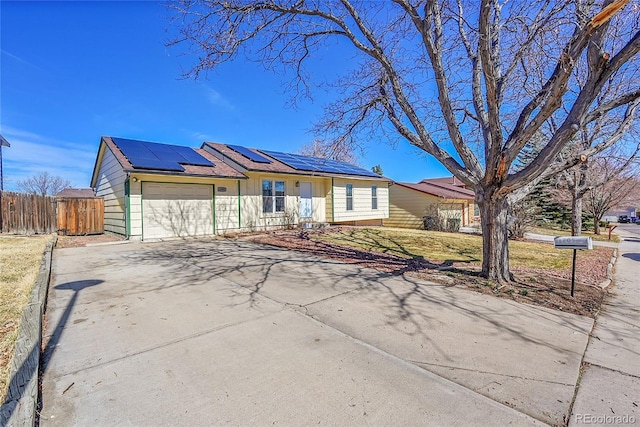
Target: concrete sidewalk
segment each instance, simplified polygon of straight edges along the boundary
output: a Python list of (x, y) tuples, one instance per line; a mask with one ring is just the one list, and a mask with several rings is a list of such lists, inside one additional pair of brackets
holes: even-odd
[(614, 284), (605, 300), (590, 339), (584, 359), (586, 363), (574, 405), (569, 426), (586, 425), (615, 425), (634, 424), (640, 422), (640, 234), (640, 226), (636, 229), (629, 228), (617, 230), (622, 239), (620, 244)]
[(593, 323), (592, 319), (495, 298), (469, 291), (382, 273), (351, 264), (239, 241), (205, 240), (148, 243), (56, 250), (48, 305), (41, 416), (42, 426), (98, 425), (265, 425), (274, 423), (288, 425), (509, 425), (564, 424), (568, 418), (582, 359)]

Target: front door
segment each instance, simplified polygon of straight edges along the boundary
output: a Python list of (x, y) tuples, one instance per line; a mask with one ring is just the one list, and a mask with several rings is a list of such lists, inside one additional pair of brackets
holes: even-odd
[(311, 219), (313, 216), (312, 193), (312, 186), (311, 182), (300, 182), (300, 209), (299, 213), (300, 215), (300, 219)]

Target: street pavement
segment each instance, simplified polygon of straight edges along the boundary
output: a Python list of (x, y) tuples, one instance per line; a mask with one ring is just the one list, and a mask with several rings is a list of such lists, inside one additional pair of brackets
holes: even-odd
[(605, 298), (602, 309), (598, 316), (584, 359), (586, 363), (577, 394), (569, 426), (586, 425), (620, 425), (640, 423), (640, 225), (629, 224), (618, 227), (616, 231), (621, 237), (618, 253), (614, 285), (609, 289), (610, 294)]
[(536, 307), (460, 289), (384, 273), (350, 264), (241, 241), (198, 240), (55, 249), (48, 305), (43, 368), (41, 426), (106, 425), (314, 425), (527, 425), (567, 423), (593, 319)]

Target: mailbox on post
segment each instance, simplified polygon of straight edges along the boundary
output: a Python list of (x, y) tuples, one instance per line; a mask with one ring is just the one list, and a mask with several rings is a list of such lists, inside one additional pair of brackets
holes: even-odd
[(554, 238), (554, 246), (558, 249), (573, 249), (572, 275), (571, 292), (571, 296), (574, 296), (575, 277), (576, 261), (576, 256), (577, 250), (592, 250), (593, 248), (592, 238), (587, 236), (559, 236)]
[(554, 242), (555, 248), (560, 249), (587, 249), (589, 250), (593, 249), (592, 238), (583, 236), (560, 236), (554, 238)]

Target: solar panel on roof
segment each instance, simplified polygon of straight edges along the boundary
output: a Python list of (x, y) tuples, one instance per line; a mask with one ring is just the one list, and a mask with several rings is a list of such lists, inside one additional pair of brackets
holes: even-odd
[(179, 164), (184, 164), (206, 166), (214, 166), (214, 164), (189, 147), (186, 147), (120, 138), (112, 138), (113, 141), (127, 158), (133, 167), (139, 169), (148, 169), (184, 172), (184, 168)]
[(266, 150), (260, 150), (261, 152), (278, 160), (297, 170), (352, 175), (375, 177), (380, 177), (371, 171), (343, 162), (332, 160), (287, 153), (278, 152)]
[(131, 158), (146, 158), (153, 159), (157, 158), (146, 146), (139, 141), (132, 140), (128, 139), (118, 138), (112, 138), (112, 140), (129, 160), (132, 161)]
[(245, 147), (237, 145), (227, 145), (227, 147), (247, 158), (257, 163), (265, 163), (269, 164), (273, 162), (272, 161), (252, 151)]
[(175, 159), (175, 153), (171, 146), (164, 144), (149, 142), (142, 142), (143, 145), (158, 158), (165, 160), (170, 160)]
[(185, 159), (184, 161), (180, 161), (180, 163), (199, 166), (214, 166), (214, 163), (210, 161), (190, 147), (176, 146), (170, 146), (174, 151)]
[(165, 161), (157, 159), (137, 159), (134, 165), (132, 162), (133, 167), (137, 169), (159, 170), (170, 171), (177, 171), (181, 172), (185, 170), (181, 165), (175, 162), (171, 161)]

